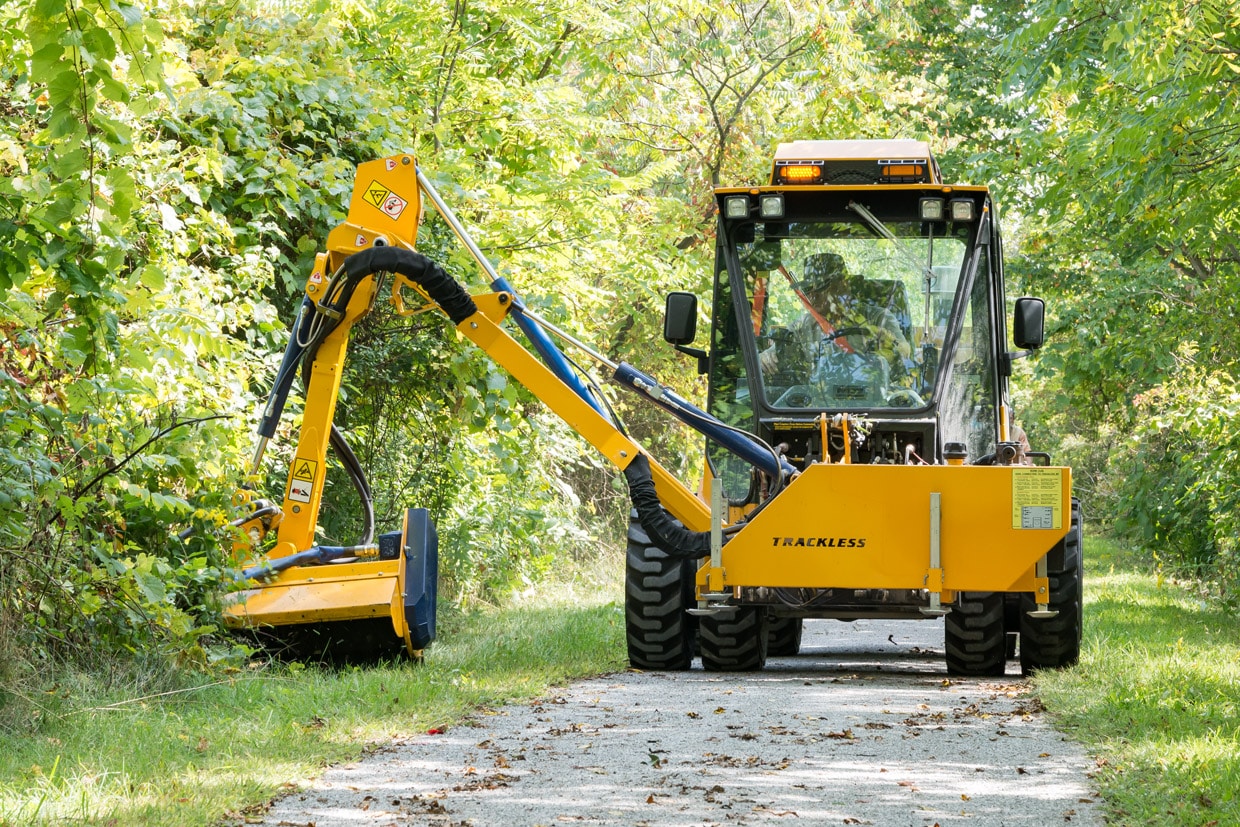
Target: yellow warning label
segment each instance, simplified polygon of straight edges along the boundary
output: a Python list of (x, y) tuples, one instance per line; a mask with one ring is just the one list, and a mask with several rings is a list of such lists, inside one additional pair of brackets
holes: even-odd
[(294, 469), (293, 478), (302, 480), (314, 481), (317, 469), (317, 461), (306, 460), (298, 458), (294, 460)]
[(383, 209), (385, 202), (391, 193), (389, 189), (385, 187), (376, 180), (373, 180), (363, 194), (363, 199), (377, 208)]
[(300, 458), (295, 458), (292, 467), (292, 476), (290, 480), (287, 498), (292, 501), (304, 503), (309, 503), (312, 497), (317, 470), (317, 461)]
[(1060, 529), (1062, 525), (1063, 478), (1060, 469), (1025, 468), (1012, 470), (1013, 529)]

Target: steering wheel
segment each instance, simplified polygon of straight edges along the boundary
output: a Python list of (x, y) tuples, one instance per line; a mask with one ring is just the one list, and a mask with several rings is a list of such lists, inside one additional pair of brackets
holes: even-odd
[(774, 401), (774, 406), (779, 407), (803, 408), (810, 407), (818, 407), (823, 404), (821, 390), (812, 384), (798, 384), (790, 387)]
[(851, 326), (838, 329), (828, 334), (824, 334), (824, 341), (828, 342), (832, 342), (840, 338), (844, 338), (854, 335), (860, 335), (866, 337), (873, 335), (869, 328), (862, 326)]
[(891, 407), (912, 408), (917, 408), (922, 407), (926, 404), (923, 398), (915, 390), (904, 388), (895, 390), (886, 397), (886, 404)]

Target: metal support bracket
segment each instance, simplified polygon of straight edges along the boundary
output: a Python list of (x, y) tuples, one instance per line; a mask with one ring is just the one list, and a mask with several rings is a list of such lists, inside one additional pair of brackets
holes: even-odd
[(722, 553), (722, 536), (723, 504), (721, 479), (712, 476), (709, 481), (710, 517), (710, 566), (706, 573), (705, 584), (699, 582), (699, 599), (697, 608), (688, 610), (691, 615), (712, 614), (722, 611), (733, 611), (736, 607), (710, 606), (731, 599), (732, 594), (724, 589), (723, 582)]
[(944, 608), (941, 603), (944, 577), (941, 562), (941, 494), (933, 491), (930, 495), (930, 565), (925, 579), (926, 587), (929, 592), (929, 606), (920, 609), (921, 614), (932, 617), (940, 617), (950, 613), (950, 608)]
[(1045, 555), (1038, 560), (1035, 569), (1035, 595), (1036, 609), (1026, 613), (1030, 618), (1043, 619), (1055, 618), (1058, 614), (1058, 610), (1049, 610), (1049, 584), (1047, 560)]

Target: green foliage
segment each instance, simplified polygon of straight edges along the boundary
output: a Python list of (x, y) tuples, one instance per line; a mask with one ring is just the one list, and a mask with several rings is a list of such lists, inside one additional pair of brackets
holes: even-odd
[(1212, 463), (1234, 441), (1235, 419), (1222, 412), (1209, 427), (1187, 426), (1226, 399), (1237, 378), (1235, 300), (1240, 291), (1235, 134), (1240, 127), (1237, 81), (1240, 71), (1234, 4), (1221, 0), (1176, 4), (1036, 0), (1019, 4), (915, 4), (908, 14), (919, 35), (883, 52), (883, 63), (904, 78), (901, 88), (925, 93), (913, 116), (933, 129), (944, 167), (969, 170), (993, 184), (1005, 208), (1010, 293), (1044, 295), (1052, 313), (1047, 346), (1017, 392), (1018, 412), (1035, 444), (1074, 466), (1076, 486), (1105, 525), (1125, 532), (1163, 562), (1223, 584), (1231, 580), (1215, 500), (1240, 481), (1227, 466)]
[[(706, 294), (714, 245), (712, 184), (761, 181), (774, 143), (795, 137), (929, 137), (953, 175), (993, 182), (1005, 200), (1016, 292), (1039, 292), (1052, 300), (1052, 339), (1017, 398), (1034, 443), (1076, 463), (1078, 485), (1118, 527), (1232, 593), (1234, 472), (1235, 297), (1240, 289), (1235, 162), (1237, 46), (1224, 0), (1177, 6), (1041, 0), (1025, 4), (873, 4), (648, 2), (444, 3), (428, 0), (141, 5), (105, 0), (19, 0), (0, 9), (0, 47), (17, 58), (0, 67), (0, 562), (5, 639), (39, 656), (156, 649), (200, 663), (212, 659), (215, 587), (228, 570), (228, 501), (246, 467), (247, 425), (268, 382), (314, 254), (344, 214), (357, 162), (411, 150), (531, 308), (613, 359), (631, 361), (691, 397), (703, 391), (689, 361), (660, 345), (661, 297), (672, 288)], [(490, 602), (622, 533), (626, 510), (608, 469), (515, 384), (432, 315), (403, 318), (379, 311), (356, 329), (338, 420), (371, 474), (381, 532), (411, 505), (429, 506), (444, 538), (446, 599)], [(623, 393), (612, 401), (630, 433), (689, 480), (700, 463), (700, 441)], [(339, 468), (330, 468), (323, 537), (350, 543), (360, 529), (357, 501)], [(439, 220), (425, 221), (418, 245), (469, 285), (485, 280)], [(281, 489), (300, 400), (292, 399), (282, 438), (261, 470), (265, 489)], [(203, 530), (187, 545), (173, 536), (186, 523)]]
[(1240, 606), (1240, 551), (1237, 547), (1240, 490), (1236, 484), (1235, 468), (1240, 455), (1240, 394), (1231, 375), (1190, 367), (1175, 373), (1169, 380), (1137, 398), (1136, 410), (1139, 421), (1119, 465), (1128, 480), (1117, 516), (1117, 527), (1140, 539), (1168, 569), (1184, 571), (1211, 583), (1231, 606)]
[[(246, 348), (229, 334), (241, 332), (240, 316), (255, 305), (250, 297), (212, 311), (195, 290), (200, 276), (207, 287), (219, 277), (183, 257), (219, 241), (219, 223), (182, 221), (153, 195), (168, 184), (168, 171), (151, 163), (159, 150), (141, 128), (142, 119), (165, 104), (159, 26), (135, 6), (41, 2), (5, 10), (7, 45), (21, 58), (3, 71), (5, 141), (0, 185), (2, 302), (0, 306), (0, 463), (6, 490), (0, 499), (0, 577), (5, 597), (0, 613), (8, 666), (149, 650), (201, 664), (209, 658), (197, 641), (212, 630), (202, 608), (215, 603), (223, 560), (215, 543), (180, 544), (167, 530), (195, 512), (220, 512), (227, 497), (211, 490), (235, 459), (233, 445), (209, 424), (214, 416), (232, 414), (216, 384)], [(242, 268), (233, 288), (243, 290), (250, 268)]]
[(1114, 441), (1097, 487), (1111, 498), (1115, 527), (1141, 542), (1157, 559), (1219, 583), (1226, 595), (1235, 588), (1226, 514), (1239, 477), (1227, 461), (1238, 432), (1230, 398), (1237, 379), (1235, 298), (1240, 290), (1240, 259), (1233, 239), (1240, 228), (1234, 135), (1240, 127), (1236, 95), (1240, 69), (1231, 3), (1205, 1), (1191, 4), (1034, 3), (1007, 37), (1002, 52), (1011, 62), (1010, 93), (1020, 95), (1019, 147), (1027, 172), (1019, 191), (1026, 203), (1025, 250), (1032, 264), (1026, 283), (1056, 299), (1056, 335), (1041, 368), (1058, 372), (1058, 392), (1045, 398), (1046, 408), (1058, 407), (1057, 428), (1066, 443), (1104, 434)]

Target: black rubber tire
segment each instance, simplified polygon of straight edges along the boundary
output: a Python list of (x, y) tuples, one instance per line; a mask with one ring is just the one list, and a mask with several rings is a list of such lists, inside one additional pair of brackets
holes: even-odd
[(770, 615), (767, 621), (767, 653), (770, 657), (793, 656), (799, 654), (803, 633), (803, 618), (797, 617), (786, 617)]
[[(1079, 500), (1072, 498), (1070, 530), (1063, 540), (1062, 563), (1052, 570), (1047, 566), (1050, 591), (1049, 608), (1058, 612), (1055, 617), (1039, 619), (1029, 617), (1027, 612), (1036, 609), (1035, 597), (1029, 594), (1021, 595), (1022, 609), (1020, 620), (1020, 661), (1022, 674), (1027, 675), (1040, 669), (1058, 669), (1076, 664), (1079, 659), (1082, 634), (1083, 604), (1082, 533), (1083, 516)], [(1050, 554), (1047, 561), (1058, 559), (1059, 555)]]
[(655, 545), (637, 522), (632, 520), (629, 527), (626, 562), (625, 618), (628, 658), (632, 668), (652, 670), (679, 671), (691, 668), (698, 619), (685, 611), (696, 605), (694, 587), (696, 561), (674, 560)]
[(946, 664), (949, 675), (958, 676), (989, 677), (1002, 676), (1005, 672), (1007, 652), (1004, 594), (995, 592), (958, 593), (955, 603), (945, 618), (945, 642)]
[(766, 663), (768, 651), (767, 611), (762, 607), (741, 607), (699, 617), (699, 633), (698, 642), (703, 668), (707, 671), (724, 672), (757, 671), (763, 669)]

